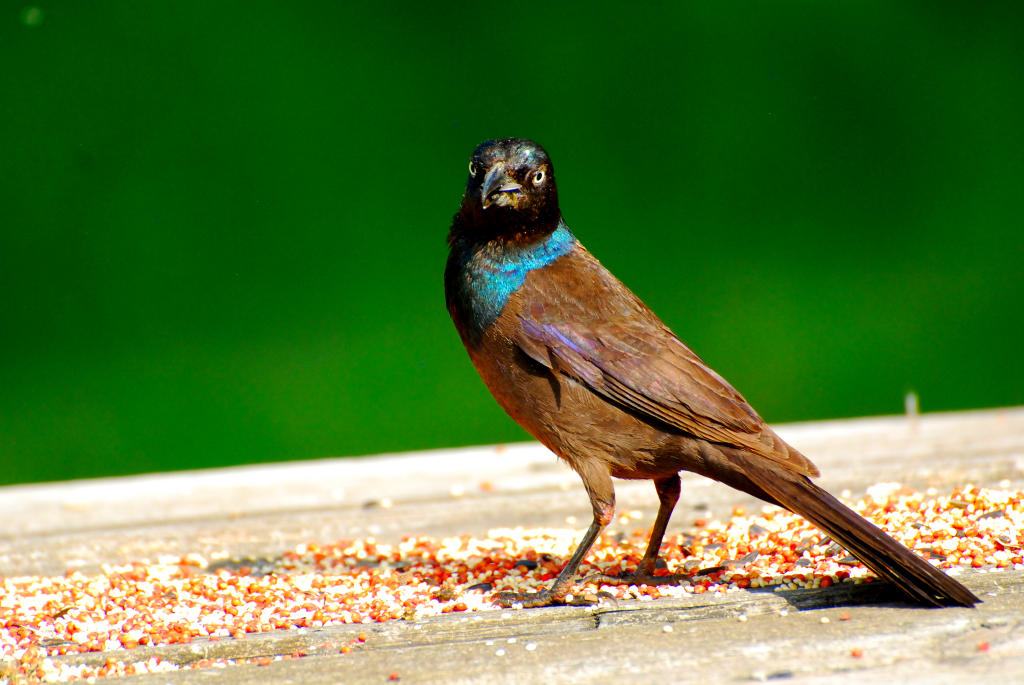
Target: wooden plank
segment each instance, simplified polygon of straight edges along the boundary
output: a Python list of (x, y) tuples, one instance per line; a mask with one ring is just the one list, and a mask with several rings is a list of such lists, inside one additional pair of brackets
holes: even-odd
[[(372, 535), (385, 542), (396, 542), (402, 534), (484, 535), (490, 528), (515, 525), (565, 527), (570, 515), (584, 528), (592, 513), (578, 477), (538, 444), (528, 444), (304, 462), (0, 488), (0, 575), (60, 574), (70, 567), (93, 573), (100, 565), (195, 552), (204, 555), (225, 552), (236, 558), (274, 558), (300, 543)], [(915, 426), (903, 416), (777, 426), (777, 431), (820, 465), (822, 486), (836, 493), (849, 488), (855, 495), (874, 482), (898, 481), (920, 488), (968, 483), (994, 485), (1004, 480), (1016, 487), (1024, 485), (1024, 408), (920, 416)], [(724, 515), (736, 504), (761, 507), (758, 501), (702, 477), (683, 473), (681, 498), (669, 532), (688, 527), (696, 516)], [(642, 510), (648, 523), (658, 507), (653, 487), (647, 481), (616, 481), (620, 510)]]
[[(218, 673), (218, 679), (232, 682), (379, 683), (395, 672), (405, 681), (421, 683), (527, 682), (614, 683), (628, 677), (637, 682), (689, 682), (716, 683), (784, 678), (804, 683), (837, 676), (882, 682), (941, 683), (971, 675), (972, 682), (1017, 682), (1024, 673), (1024, 633), (1019, 628), (1024, 612), (1024, 572), (969, 573), (964, 581), (986, 601), (976, 609), (927, 610), (907, 605), (879, 586), (847, 585), (821, 590), (731, 593), (719, 598), (700, 596), (644, 602), (632, 601), (592, 608), (571, 607), (440, 616), (416, 622), (395, 621), (374, 626), (349, 626), (266, 634), (251, 639), (134, 650), (129, 656), (138, 660), (156, 654), (181, 665), (203, 658), (237, 658), (286, 654), (326, 643), (344, 644), (361, 631), (369, 636), (352, 654), (324, 656), (272, 663), (269, 667), (240, 666)], [(186, 684), (210, 681), (211, 672), (184, 670), (129, 678), (123, 682)], [(102, 664), (108, 657), (125, 658), (129, 652), (62, 657), (69, 663)]]
[[(331, 642), (340, 645), (365, 632), (370, 638), (353, 652), (223, 669), (187, 670), (127, 678), (126, 683), (262, 682), (379, 683), (395, 672), (406, 682), (438, 683), (611, 682), (728, 682), (782, 678), (795, 683), (905, 682), (909, 683), (1024, 682), (1024, 572), (967, 573), (961, 579), (985, 600), (976, 610), (911, 608), (887, 586), (840, 584), (826, 590), (783, 592), (757, 591), (605, 603), (599, 606), (446, 615), (423, 620), (276, 632), (229, 640), (60, 657), (68, 663), (101, 663), (112, 657), (139, 661), (155, 655), (185, 666), (202, 658), (238, 659), (286, 654)], [(567, 526), (566, 517), (575, 516), (577, 529), (589, 521), (589, 504), (577, 478), (538, 445), (526, 444), (125, 478), (0, 488), (0, 575), (55, 574), (73, 566), (89, 573), (103, 564), (194, 552), (269, 559), (300, 543), (369, 535), (392, 542), (404, 533), (483, 534), (492, 526)], [(824, 488), (858, 494), (875, 481), (899, 481), (920, 489), (964, 484), (1024, 486), (1024, 408), (921, 416), (916, 425), (904, 416), (782, 426), (776, 429), (820, 465)], [(701, 478), (684, 473), (682, 497), (671, 528), (687, 528), (695, 517), (726, 516), (734, 504), (756, 504), (745, 496)], [(649, 524), (658, 502), (647, 482), (618, 482), (620, 509), (640, 509)]]

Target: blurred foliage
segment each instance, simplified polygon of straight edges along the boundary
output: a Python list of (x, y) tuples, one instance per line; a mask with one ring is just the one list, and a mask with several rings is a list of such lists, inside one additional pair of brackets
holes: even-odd
[(529, 438), (494, 404), (466, 358), (444, 308), (441, 283), (447, 227), (460, 200), (469, 153), (480, 140), (511, 135), (533, 138), (548, 148), (557, 167), (564, 216), (578, 237), (772, 422), (897, 413), (908, 389), (919, 393), (923, 412), (1024, 404), (1024, 41), (1024, 3), (657, 3), (626, 12), (621, 3), (514, 6), (472, 3), (303, 2), (135, 3), (112, 0), (6, 7), (0, 15), (2, 161), (0, 177), (0, 484), (522, 440)]

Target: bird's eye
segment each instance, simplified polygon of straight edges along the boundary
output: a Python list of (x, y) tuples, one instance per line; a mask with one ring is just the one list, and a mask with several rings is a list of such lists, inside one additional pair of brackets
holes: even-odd
[(476, 163), (471, 161), (469, 164), (469, 171), (471, 176), (475, 176), (477, 172), (478, 169)]
[(544, 181), (545, 177), (545, 173), (542, 169), (534, 174), (533, 179), (534, 184), (539, 185)]

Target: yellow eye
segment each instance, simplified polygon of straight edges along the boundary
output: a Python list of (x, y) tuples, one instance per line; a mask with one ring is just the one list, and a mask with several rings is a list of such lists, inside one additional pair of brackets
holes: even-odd
[(534, 184), (537, 185), (541, 184), (545, 178), (545, 172), (542, 170), (535, 172), (533, 179)]
[(477, 166), (474, 161), (473, 163), (472, 160), (469, 164), (469, 171), (472, 176), (475, 176), (477, 172)]

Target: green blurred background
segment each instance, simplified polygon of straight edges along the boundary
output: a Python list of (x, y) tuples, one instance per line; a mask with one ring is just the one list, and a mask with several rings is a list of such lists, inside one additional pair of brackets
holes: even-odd
[(544, 144), (555, 159), (565, 218), (578, 237), (772, 422), (898, 413), (907, 390), (919, 393), (923, 412), (1024, 404), (1024, 2), (663, 3), (625, 12), (623, 3), (498, 3), (110, 2), (0, 4), (0, 484), (524, 440), (528, 438), (495, 404), (473, 371), (445, 312), (442, 289), (446, 230), (461, 198), (469, 153), (484, 138), (528, 136)]

